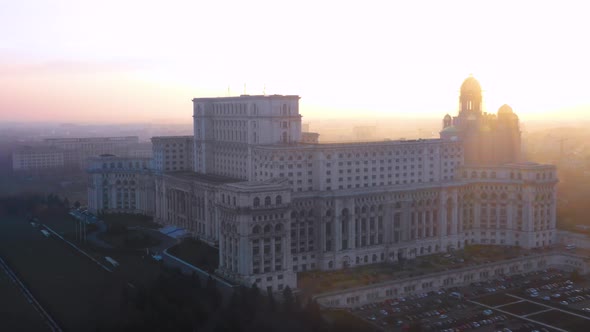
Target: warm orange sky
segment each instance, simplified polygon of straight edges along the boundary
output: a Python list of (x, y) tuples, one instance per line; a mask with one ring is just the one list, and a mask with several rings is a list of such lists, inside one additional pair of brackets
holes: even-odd
[(442, 117), (446, 112), (455, 113), (460, 83), (471, 73), (482, 83), (487, 110), (495, 112), (500, 105), (507, 102), (525, 120), (566, 111), (568, 117), (587, 116), (579, 110), (590, 110), (590, 49), (587, 35), (590, 30), (590, 14), (584, 1), (223, 1), (168, 1), (0, 0), (0, 120), (35, 120), (120, 122), (172, 119), (191, 121), (191, 98), (205, 96), (220, 96), (241, 94), (245, 87), (249, 94), (272, 93), (301, 95), (302, 114), (307, 118), (361, 115), (375, 117), (390, 115), (397, 116)]

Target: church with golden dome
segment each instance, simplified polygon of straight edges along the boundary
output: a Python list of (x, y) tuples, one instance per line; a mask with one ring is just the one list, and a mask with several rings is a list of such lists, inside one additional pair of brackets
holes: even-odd
[(521, 135), (519, 125), (519, 119), (510, 106), (505, 104), (498, 109), (497, 114), (483, 112), (482, 91), (480, 83), (471, 75), (463, 83), (460, 90), (458, 115), (453, 117), (448, 114), (443, 118), (443, 128), (440, 134), (442, 140), (459, 140), (463, 143), (464, 151), (464, 160), (466, 165), (496, 165), (521, 162)]

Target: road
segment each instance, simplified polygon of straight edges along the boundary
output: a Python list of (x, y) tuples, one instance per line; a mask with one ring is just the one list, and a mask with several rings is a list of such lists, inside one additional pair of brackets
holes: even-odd
[(34, 228), (23, 219), (11, 218), (5, 218), (0, 224), (0, 254), (28, 288), (39, 302), (55, 319), (64, 330), (75, 331), (81, 331), (88, 330), (90, 326), (101, 326), (106, 321), (112, 321), (117, 317), (123, 281), (102, 269), (89, 259), (76, 252), (62, 241), (54, 237), (47, 238), (41, 234), (38, 228)]

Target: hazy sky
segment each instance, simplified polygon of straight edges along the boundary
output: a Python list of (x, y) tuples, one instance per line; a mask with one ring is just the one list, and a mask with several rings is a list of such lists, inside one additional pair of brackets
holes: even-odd
[(504, 102), (510, 104), (523, 119), (565, 111), (570, 117), (583, 107), (590, 111), (590, 46), (588, 42), (590, 27), (590, 12), (586, 1), (318, 1), (153, 1), (109, 0), (95, 1), (73, 0), (0, 0), (0, 120), (121, 121), (179, 119), (191, 121), (193, 96), (227, 96), (244, 93), (261, 94), (266, 86), (266, 94), (300, 94), (303, 114), (306, 118), (362, 115), (369, 116), (443, 116), (446, 112), (456, 113), (459, 85), (471, 72), (482, 84), (487, 111), (495, 112)]

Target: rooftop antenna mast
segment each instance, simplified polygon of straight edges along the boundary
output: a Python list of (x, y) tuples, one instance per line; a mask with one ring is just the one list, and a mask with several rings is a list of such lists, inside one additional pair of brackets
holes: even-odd
[(264, 83), (263, 91), (263, 95), (266, 95), (266, 86)]

